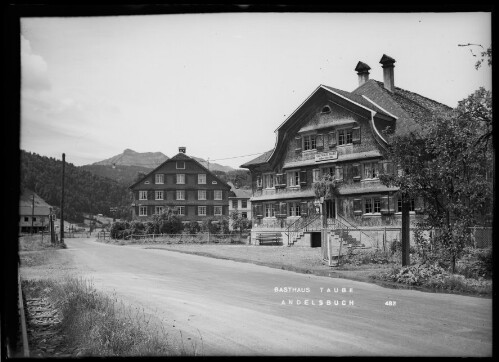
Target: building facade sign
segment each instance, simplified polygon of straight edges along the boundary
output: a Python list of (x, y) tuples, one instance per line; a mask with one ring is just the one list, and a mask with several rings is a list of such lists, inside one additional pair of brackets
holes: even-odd
[(329, 151), (331, 152), (327, 152), (318, 154), (315, 155), (315, 162), (319, 162), (331, 160), (334, 160), (338, 158), (338, 152), (336, 151)]

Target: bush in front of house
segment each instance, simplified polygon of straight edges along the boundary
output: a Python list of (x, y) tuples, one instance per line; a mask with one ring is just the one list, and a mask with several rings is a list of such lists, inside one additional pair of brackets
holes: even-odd
[(117, 221), (112, 224), (110, 230), (111, 238), (116, 239), (123, 239), (125, 236), (125, 232), (130, 226), (128, 222), (124, 221)]
[(370, 250), (363, 250), (349, 249), (342, 261), (343, 264), (349, 264), (358, 266), (368, 264), (388, 264), (392, 262), (391, 254), (380, 249)]
[(190, 221), (184, 228), (187, 232), (189, 234), (194, 235), (200, 232), (201, 231), (201, 227), (197, 221)]
[(418, 286), (430, 288), (432, 289), (465, 292), (476, 294), (490, 294), (492, 291), (492, 280), (468, 278), (462, 275), (453, 274), (448, 271), (437, 263), (427, 264), (416, 264), (409, 266), (400, 267), (398, 266), (386, 271), (371, 275), (371, 278), (375, 279), (400, 283), (412, 286)]
[(491, 248), (483, 249), (466, 248), (463, 256), (458, 260), (456, 268), (456, 272), (462, 275), (467, 278), (471, 278), (480, 279), (480, 278), (491, 279), (493, 272), (493, 256)]
[(203, 221), (201, 226), (201, 230), (204, 232), (208, 232), (214, 234), (228, 234), (229, 232), (229, 222), (227, 218), (223, 217), (224, 218), (216, 217), (211, 217), (204, 220)]

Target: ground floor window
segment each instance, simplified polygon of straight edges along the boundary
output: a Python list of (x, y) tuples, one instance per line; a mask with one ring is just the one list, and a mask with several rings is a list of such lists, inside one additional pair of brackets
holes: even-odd
[[(409, 211), (411, 212), (415, 211), (415, 202), (414, 198), (411, 198), (410, 201)], [(402, 212), (402, 200), (400, 197), (397, 201), (397, 212)]]
[(268, 204), (265, 204), (265, 217), (274, 217), (275, 215), (274, 204), (270, 203), (266, 203)]
[(184, 216), (185, 214), (185, 206), (176, 206), (176, 214), (180, 216)]
[(288, 215), (291, 216), (300, 216), (300, 203), (298, 202), (290, 202), (289, 205), (289, 211)]
[(222, 215), (222, 206), (214, 206), (214, 214), (215, 216), (219, 216)]
[(139, 216), (147, 216), (147, 207), (145, 206), (139, 206)]
[(155, 214), (159, 214), (163, 213), (164, 207), (162, 206), (155, 206)]
[(247, 212), (242, 212), (241, 214), (242, 218), (247, 218)]
[(206, 216), (206, 206), (198, 206), (198, 215), (201, 216)]
[(366, 198), (364, 204), (364, 213), (368, 214), (375, 213), (380, 213), (381, 211), (381, 201), (380, 197), (375, 197), (371, 198)]

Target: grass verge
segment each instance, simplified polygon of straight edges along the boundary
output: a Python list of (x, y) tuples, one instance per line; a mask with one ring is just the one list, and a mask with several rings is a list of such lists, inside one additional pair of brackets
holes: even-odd
[(61, 283), (50, 280), (30, 280), (22, 282), (27, 298), (47, 298), (54, 304), (62, 317), (60, 326), (67, 349), (75, 351), (75, 356), (171, 356), (188, 354), (186, 350), (171, 344), (162, 324), (151, 316), (146, 314), (143, 309), (129, 307), (115, 297), (110, 297), (100, 293), (93, 287), (91, 282), (78, 278), (68, 278)]

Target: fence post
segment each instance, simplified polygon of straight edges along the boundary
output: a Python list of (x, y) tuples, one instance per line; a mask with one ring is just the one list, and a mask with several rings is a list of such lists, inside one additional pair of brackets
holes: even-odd
[(475, 250), (477, 247), (476, 226), (472, 228), (473, 234), (473, 238), (474, 246)]
[(383, 251), (386, 252), (386, 234), (387, 236), (386, 231), (386, 226), (384, 227), (383, 242)]

